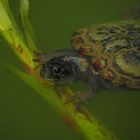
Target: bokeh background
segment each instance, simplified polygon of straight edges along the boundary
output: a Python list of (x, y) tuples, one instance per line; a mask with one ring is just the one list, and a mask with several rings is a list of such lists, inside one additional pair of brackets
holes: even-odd
[[(0, 140), (55, 140), (59, 139), (66, 140), (84, 140), (81, 136), (70, 129), (63, 121), (60, 116), (57, 115), (48, 104), (22, 81), (9, 72), (0, 69)], [(70, 48), (70, 37), (72, 32), (81, 27), (92, 24), (96, 24), (119, 20), (122, 19), (121, 12), (125, 6), (130, 6), (140, 4), (140, 0), (30, 0), (30, 12), (31, 20), (33, 25), (37, 40), (37, 44), (40, 49), (49, 53), (49, 52), (59, 48)], [(110, 130), (121, 140), (140, 140), (140, 91), (106, 91), (102, 90), (95, 98), (89, 101), (88, 107), (91, 111), (94, 116)], [(16, 59), (12, 51), (8, 47), (6, 43), (0, 38), (0, 58), (15, 65), (19, 63)], [(19, 22), (18, 4), (19, 0), (9, 0), (13, 11), (16, 18)]]

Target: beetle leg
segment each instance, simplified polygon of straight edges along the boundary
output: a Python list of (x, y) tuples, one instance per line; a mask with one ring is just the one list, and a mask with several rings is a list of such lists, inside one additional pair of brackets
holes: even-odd
[(44, 53), (37, 51), (34, 50), (34, 53), (37, 58), (33, 59), (33, 61), (39, 63), (34, 69), (35, 70), (37, 70), (42, 64), (42, 63), (46, 61), (47, 57), (48, 56)]
[(34, 51), (35, 56), (40, 57), (46, 57), (47, 55), (48, 54), (38, 51), (34, 50), (33, 53)]
[(70, 96), (64, 103), (65, 104), (67, 104), (76, 100), (80, 101), (78, 103), (78, 104), (81, 103), (79, 104), (84, 103), (85, 104), (86, 103), (87, 105), (88, 101), (87, 103), (88, 98), (87, 100), (88, 95), (87, 97), (88, 93), (88, 91), (82, 92), (81, 94), (81, 91), (77, 91), (76, 90), (75, 95)]
[(40, 68), (42, 64), (41, 63), (39, 64), (33, 68), (35, 69), (33, 70), (36, 70)]
[(46, 53), (43, 53), (38, 51), (34, 51), (34, 53), (37, 58), (33, 59), (33, 61), (38, 62), (43, 62), (47, 60), (48, 56)]
[(35, 62), (36, 62), (40, 63), (46, 61), (46, 59), (40, 58), (36, 58), (32, 60)]

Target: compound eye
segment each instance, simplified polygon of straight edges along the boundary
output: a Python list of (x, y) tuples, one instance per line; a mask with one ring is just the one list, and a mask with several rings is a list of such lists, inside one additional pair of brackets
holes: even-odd
[(53, 72), (58, 74), (59, 73), (63, 72), (63, 68), (55, 67), (53, 68)]
[(50, 71), (51, 71), (51, 76), (54, 81), (57, 81), (61, 79), (62, 75), (62, 69), (57, 67), (53, 67)]
[(69, 78), (69, 76), (73, 74), (72, 68), (71, 67), (66, 65), (67, 66), (59, 67), (53, 67), (51, 74), (54, 80), (57, 81), (61, 80), (61, 81), (65, 80)]

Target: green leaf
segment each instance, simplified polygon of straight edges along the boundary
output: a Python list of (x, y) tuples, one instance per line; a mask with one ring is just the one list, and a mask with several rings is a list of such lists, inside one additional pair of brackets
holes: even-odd
[(10, 11), (11, 13), (9, 6), (9, 1), (7, 0), (0, 0), (0, 1), (3, 5), (3, 6), (8, 14), (9, 15), (10, 15)]
[[(2, 32), (2, 31), (8, 31), (10, 28), (12, 28), (12, 23), (9, 16), (7, 12), (7, 10), (5, 5), (3, 5), (4, 2), (0, 1), (0, 30)], [(5, 4), (6, 4), (6, 3)]]
[(28, 68), (32, 69), (33, 67), (33, 63), (32, 59), (33, 59), (31, 54), (23, 38), (23, 36), (21, 32), (16, 23), (12, 13), (10, 10), (8, 3), (8, 0), (0, 0), (0, 32), (1, 34), (10, 45), (11, 48), (20, 59)]
[(22, 38), (21, 37), (17, 32), (18, 31), (12, 30), (8, 30), (10, 31), (5, 32), (7, 31), (1, 33), (2, 35), (9, 44), (9, 46), (18, 57), (21, 61), (22, 62), (31, 70), (33, 69), (33, 63), (32, 59), (33, 59), (31, 54)]
[(22, 23), (24, 28), (25, 34), (27, 41), (29, 47), (31, 52), (32, 52), (32, 55), (34, 55), (33, 51), (37, 50), (35, 41), (36, 39), (35, 40), (35, 36), (31, 23), (30, 24), (29, 13), (29, 1), (27, 0), (20, 0), (20, 14)]
[[(74, 94), (72, 92), (69, 88), (60, 89), (56, 94), (56, 90), (54, 90), (54, 85), (43, 81), (35, 76), (36, 75), (32, 76), (27, 74), (6, 63), (2, 62), (0, 62), (0, 66), (2, 66), (11, 71), (25, 82), (39, 94), (50, 106), (51, 107), (64, 118), (71, 128), (78, 130), (84, 136), (86, 140), (117, 140), (106, 128), (101, 125), (97, 119), (91, 116), (87, 110), (83, 107), (80, 108), (80, 110), (79, 112), (76, 108), (75, 102), (71, 102), (67, 104), (64, 104), (64, 103), (67, 99), (69, 97)], [(58, 96), (58, 92), (59, 94), (61, 96)]]

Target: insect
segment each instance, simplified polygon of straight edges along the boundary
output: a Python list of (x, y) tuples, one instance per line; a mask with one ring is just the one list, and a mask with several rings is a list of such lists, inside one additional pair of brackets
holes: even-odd
[(85, 82), (89, 87), (91, 91), (87, 96), (89, 98), (91, 94), (94, 95), (98, 92), (98, 90), (102, 88), (109, 89), (121, 88), (132, 89), (140, 89), (140, 15), (136, 14), (140, 9), (138, 7), (137, 10), (133, 12), (128, 13), (133, 13), (133, 17), (131, 14), (131, 19), (124, 20), (105, 24), (93, 25), (82, 28), (74, 32), (72, 35), (71, 43), (73, 47), (72, 49), (57, 50), (49, 56), (49, 55), (41, 53), (37, 56), (39, 56), (36, 60), (41, 62), (42, 64), (40, 71), (40, 76), (45, 80), (51, 80), (57, 83), (67, 84), (70, 81), (77, 80), (81, 80)]

